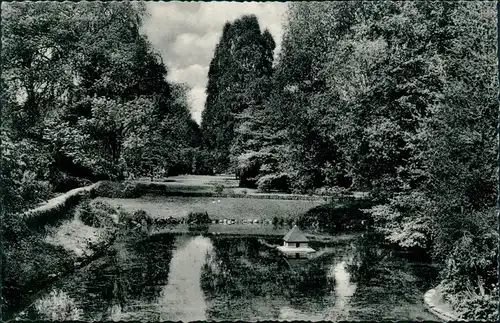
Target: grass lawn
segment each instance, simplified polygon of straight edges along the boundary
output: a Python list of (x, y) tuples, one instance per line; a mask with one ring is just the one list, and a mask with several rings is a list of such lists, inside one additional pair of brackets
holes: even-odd
[(124, 210), (133, 212), (141, 209), (146, 211), (154, 217), (173, 217), (178, 218), (183, 217), (192, 212), (207, 212), (211, 219), (229, 219), (242, 220), (247, 219), (272, 220), (273, 216), (288, 217), (294, 217), (305, 212), (314, 207), (325, 203), (323, 201), (289, 200), (256, 199), (250, 198), (222, 198), (200, 197), (172, 197), (142, 196), (144, 197), (133, 199), (103, 198), (97, 199), (115, 206), (121, 206)]

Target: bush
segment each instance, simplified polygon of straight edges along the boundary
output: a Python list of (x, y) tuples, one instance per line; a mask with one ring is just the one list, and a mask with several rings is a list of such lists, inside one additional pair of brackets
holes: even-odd
[(460, 308), (462, 312), (461, 318), (467, 320), (484, 320), (493, 322), (498, 320), (498, 309), (499, 299), (498, 294), (494, 295), (486, 295), (482, 296), (476, 295), (473, 297), (464, 299), (457, 308)]
[(294, 218), (290, 217), (286, 219), (286, 222), (287, 226), (292, 227), (294, 223), (295, 219), (294, 221)]
[(205, 233), (208, 231), (209, 227), (209, 225), (207, 224), (189, 224), (188, 227), (188, 231), (193, 232), (200, 232)]
[(216, 194), (220, 194), (224, 191), (225, 187), (225, 186), (219, 183), (218, 183), (214, 185), (214, 190)]
[(3, 240), (4, 238), (4, 242), (14, 242), (26, 237), (30, 235), (30, 231), (25, 221), (21, 217), (17, 215), (10, 214), (2, 217), (1, 234)]
[(131, 220), (141, 224), (144, 222), (149, 225), (153, 223), (154, 222), (153, 219), (149, 213), (144, 210), (136, 210), (132, 215)]
[(496, 321), (498, 318), (498, 306), (499, 300), (498, 287), (498, 283), (492, 284), (491, 289), (483, 295), (480, 295), (473, 291), (464, 291), (464, 288), (455, 280), (444, 279), (439, 286), (443, 298), (451, 304), (453, 308), (457, 309), (462, 319), (469, 320), (479, 320)]
[(88, 179), (77, 177), (67, 175), (61, 172), (56, 173), (51, 180), (55, 192), (66, 192), (75, 188), (87, 186), (93, 183)]
[(152, 216), (147, 212), (143, 210), (138, 210), (132, 213), (125, 211), (122, 209), (118, 209), (116, 215), (119, 223), (124, 224), (130, 226), (134, 226), (146, 224), (147, 225), (151, 225), (154, 223), (160, 223), (154, 220)]
[(276, 216), (273, 216), (272, 220), (272, 224), (275, 226), (278, 226), (279, 225), (280, 217)]
[(89, 226), (98, 228), (103, 227), (109, 227), (113, 226), (113, 216), (117, 215), (117, 211), (109, 205), (99, 201), (94, 201), (90, 202), (87, 200), (78, 205), (76, 212), (76, 216), (80, 218), (83, 223)]
[(243, 167), (238, 168), (239, 187), (257, 188), (257, 179), (259, 175), (260, 171), (260, 163), (255, 159), (246, 161)]
[(264, 192), (278, 191), (287, 192), (289, 191), (289, 184), (288, 186), (289, 179), (287, 174), (283, 173), (279, 174), (271, 174), (262, 176), (257, 182), (257, 186), (259, 191)]
[(318, 231), (322, 231), (332, 233), (341, 231), (356, 230), (361, 230), (366, 229), (362, 221), (370, 220), (361, 209), (368, 206), (367, 202), (351, 202), (350, 204), (342, 205), (334, 204), (332, 203), (321, 205), (311, 209), (297, 218), (297, 223), (300, 227), (307, 228)]
[(71, 320), (80, 320), (82, 316), (83, 312), (77, 307), (75, 301), (71, 298), (64, 292), (60, 290), (52, 290), (49, 295), (48, 295), (43, 298), (36, 301), (35, 306), (36, 310), (44, 320), (60, 321)]
[(207, 224), (211, 223), (211, 219), (209, 217), (207, 212), (190, 212), (187, 217), (187, 223), (190, 224)]
[(27, 204), (32, 206), (39, 202), (48, 200), (53, 196), (53, 192), (52, 185), (47, 181), (42, 181), (36, 180), (36, 174), (29, 171), (25, 171), (21, 180), (20, 193), (22, 200), (26, 202)]
[(112, 198), (134, 198), (139, 196), (139, 192), (136, 184), (129, 182), (122, 182), (102, 181), (97, 187), (95, 192), (96, 196)]

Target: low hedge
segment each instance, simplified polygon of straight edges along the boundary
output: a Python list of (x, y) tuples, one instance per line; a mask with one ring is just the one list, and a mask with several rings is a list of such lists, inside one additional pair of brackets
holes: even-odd
[(95, 196), (95, 191), (99, 183), (97, 183), (92, 185), (75, 189), (72, 190), (62, 195), (50, 200), (45, 204), (41, 206), (23, 213), (21, 217), (29, 228), (38, 230), (42, 229), (47, 225), (53, 225), (72, 216), (72, 210), (83, 198)]

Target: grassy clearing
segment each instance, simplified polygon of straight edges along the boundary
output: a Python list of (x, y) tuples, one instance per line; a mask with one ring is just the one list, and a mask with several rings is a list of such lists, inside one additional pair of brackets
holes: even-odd
[(187, 216), (191, 212), (207, 212), (211, 219), (230, 219), (241, 220), (248, 219), (271, 220), (273, 216), (290, 217), (295, 217), (318, 205), (325, 204), (321, 201), (285, 200), (259, 199), (247, 198), (243, 199), (233, 198), (184, 197), (162, 197), (144, 196), (144, 197), (132, 199), (121, 199), (99, 198), (97, 199), (116, 207), (121, 206), (126, 212), (133, 212), (141, 209), (147, 211), (151, 216), (163, 218), (169, 217), (180, 218)]

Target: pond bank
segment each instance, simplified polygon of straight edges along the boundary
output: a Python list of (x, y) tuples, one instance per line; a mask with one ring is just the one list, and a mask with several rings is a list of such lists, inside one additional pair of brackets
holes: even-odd
[[(257, 224), (259, 225), (227, 225), (213, 224), (207, 225), (205, 229), (199, 230), (190, 228), (190, 226), (186, 224), (182, 224), (169, 227), (158, 227), (151, 231), (151, 235), (163, 234), (166, 233), (176, 235), (189, 235), (194, 236), (201, 235), (205, 236), (224, 237), (228, 238), (232, 237), (239, 238), (237, 237), (276, 238), (280, 239), (291, 229), (288, 227), (274, 227), (271, 225)], [(356, 239), (362, 232), (343, 233), (332, 235), (317, 233), (304, 232), (306, 236), (310, 241), (321, 242), (343, 242)]]
[[(114, 242), (121, 228), (109, 220), (110, 225), (96, 224), (91, 225), (80, 217), (81, 210), (79, 205), (93, 196), (99, 183), (75, 189), (50, 200), (44, 204), (17, 216), (21, 217), (20, 231), (16, 231), (15, 238), (8, 241), (2, 251), (4, 262), (2, 284), (3, 301), (2, 306), (2, 320), (12, 319), (16, 312), (27, 306), (36, 296), (40, 292), (61, 278), (83, 267), (102, 256)], [(101, 213), (105, 218), (108, 214)], [(92, 211), (99, 211), (96, 207)]]
[[(201, 276), (200, 267), (207, 251), (211, 249), (208, 242), (233, 238), (229, 244), (217, 244), (223, 268), (231, 269), (231, 263), (239, 258), (240, 266), (253, 271), (262, 267), (262, 277), (272, 278), (275, 273), (272, 259), (263, 259), (257, 243), (250, 242), (261, 237), (277, 241), (290, 229), (286, 226), (274, 227), (270, 224), (262, 224), (262, 216), (276, 213), (289, 216), (314, 206), (315, 202), (301, 201), (257, 201), (250, 203), (252, 199), (223, 199), (219, 200), (209, 199), (196, 199), (197, 208), (213, 210), (214, 216), (220, 218), (241, 217), (241, 222), (259, 213), (260, 224), (211, 224), (201, 230), (189, 228), (187, 224), (172, 226), (154, 226), (149, 238), (135, 240), (133, 232), (143, 231), (140, 227), (128, 228), (118, 225), (109, 227), (113, 234), (101, 236), (103, 243), (96, 244), (96, 237), (100, 235), (97, 227), (89, 227), (75, 219), (75, 213), (71, 213), (63, 224), (59, 223), (49, 234), (53, 234), (53, 243), (71, 254), (71, 266), (53, 276), (46, 284), (37, 286), (38, 292), (33, 291), (29, 297), (28, 304), (47, 290), (48, 284), (54, 284), (49, 288), (61, 288), (71, 294), (88, 313), (105, 313), (106, 309), (93, 298), (95, 293), (103, 301), (109, 296), (100, 295), (104, 285), (110, 285), (111, 295), (119, 300), (113, 306), (119, 309), (120, 317), (129, 319), (186, 318), (191, 310), (188, 305), (192, 299), (196, 300), (198, 310), (204, 307), (200, 296), (208, 291), (198, 285), (188, 288), (181, 284), (188, 282), (184, 274), (196, 277)], [(256, 284), (252, 281), (232, 274), (228, 278), (235, 289), (216, 293), (196, 318), (232, 318), (224, 311), (230, 302), (237, 301), (245, 308), (241, 317), (254, 318), (257, 310), (260, 318), (284, 318), (295, 319), (312, 317), (316, 320), (324, 319), (329, 311), (339, 312), (340, 316), (364, 318), (364, 307), (377, 301), (362, 298), (364, 292), (354, 296), (347, 292), (348, 298), (359, 299), (350, 314), (343, 300), (340, 304), (344, 309), (326, 306), (332, 302), (326, 289), (324, 297), (317, 297), (316, 292), (309, 297), (307, 306), (300, 305), (301, 298), (294, 299), (292, 303), (277, 296), (273, 298), (275, 305), (269, 305), (269, 291), (276, 289), (274, 281), (270, 278), (267, 290), (253, 289), (252, 299), (258, 300), (262, 297), (262, 302), (247, 301), (242, 293)], [(351, 251), (351, 240), (362, 233), (329, 235), (308, 233), (308, 238), (316, 243), (328, 243), (329, 248), (337, 248), (334, 257), (355, 253), (368, 258), (358, 251)], [(193, 199), (175, 198), (178, 208), (165, 209), (165, 202), (171, 203), (170, 198), (147, 212), (162, 217), (167, 215), (182, 216), (193, 208)], [(413, 301), (399, 304), (401, 309), (409, 306), (415, 310), (407, 316), (414, 319), (429, 319), (430, 314), (419, 316), (423, 306)], [(379, 313), (377, 303), (370, 310), (370, 315), (380, 315), (380, 319), (398, 317), (391, 311), (400, 311), (399, 307), (392, 309), (392, 302), (387, 302), (388, 309)], [(97, 198), (92, 202), (132, 202), (141, 209), (145, 206), (136, 199)], [(121, 237), (126, 240), (126, 246), (112, 242), (126, 230), (132, 234)], [(410, 291), (414, 290), (412, 285), (413, 279), (406, 279), (407, 271), (400, 275)], [(362, 287), (374, 294), (380, 286), (370, 286), (365, 283)], [(334, 268), (345, 259), (332, 259), (330, 265)], [(186, 264), (186, 255), (193, 256), (196, 261)], [(411, 292), (415, 299), (421, 299), (421, 292)], [(283, 306), (287, 307), (286, 313), (274, 313)], [(345, 281), (347, 276), (337, 274), (339, 282)], [(144, 297), (147, 293), (154, 294), (154, 301)], [(343, 285), (336, 284), (336, 292), (342, 291)], [(137, 277), (137, 268), (141, 268), (142, 278)], [(94, 275), (102, 275), (98, 285)], [(127, 290), (131, 286), (138, 290), (133, 293)], [(130, 214), (135, 210), (122, 206)], [(145, 316), (148, 311), (154, 311), (151, 317)], [(59, 268), (58, 262), (51, 262), (55, 268)], [(85, 252), (92, 245), (93, 253)], [(368, 242), (365, 248), (374, 248)], [(154, 255), (154, 261), (145, 261)], [(323, 262), (325, 257), (320, 257), (318, 261)], [(185, 309), (177, 312), (172, 308)], [(163, 308), (157, 308), (159, 303), (163, 304)], [(309, 307), (314, 307), (314, 311), (309, 311)], [(120, 203), (108, 203), (115, 206)], [(122, 299), (122, 293), (128, 296)]]
[(8, 313), (7, 317), (3, 317), (3, 320), (17, 319), (17, 316), (22, 315), (24, 312), (15, 313), (22, 309), (31, 306), (44, 292), (45, 294), (47, 288), (56, 282), (87, 266), (96, 260), (104, 256), (115, 241), (117, 236), (115, 233), (107, 241), (102, 241), (92, 248), (92, 252), (78, 257), (74, 261), (72, 266), (64, 266), (64, 260), (61, 259), (60, 263), (54, 265), (54, 269), (55, 273), (49, 275), (48, 279), (44, 277), (37, 276), (36, 274), (30, 279), (38, 283), (35, 290), (30, 290), (25, 297), (24, 301), (20, 307)]
[[(418, 285), (426, 284), (429, 267), (424, 265), (424, 270), (416, 270), (412, 262), (391, 255), (382, 249), (368, 240), (358, 239), (352, 242), (318, 244), (318, 249), (327, 251), (320, 257), (293, 263), (291, 269), (281, 263), (280, 257), (266, 245), (277, 243), (277, 238), (268, 239), (264, 245), (257, 237), (226, 237), (167, 234), (154, 234), (149, 237), (132, 234), (119, 235), (108, 252), (98, 259), (60, 279), (48, 288), (37, 294), (37, 299), (30, 302), (34, 305), (26, 307), (18, 317), (23, 320), (44, 318), (36, 305), (54, 290), (67, 294), (81, 314), (78, 320), (86, 321), (133, 320), (137, 321), (180, 320), (306, 320), (313, 321), (336, 320), (392, 320), (396, 319), (415, 320), (437, 320), (432, 314), (425, 309)], [(370, 266), (367, 274), (360, 271), (359, 266)]]
[(424, 295), (424, 301), (429, 311), (438, 317), (442, 320), (446, 322), (453, 321), (464, 321), (459, 319), (459, 315), (451, 308), (451, 305), (445, 303), (442, 298), (439, 291), (439, 286), (427, 291)]

